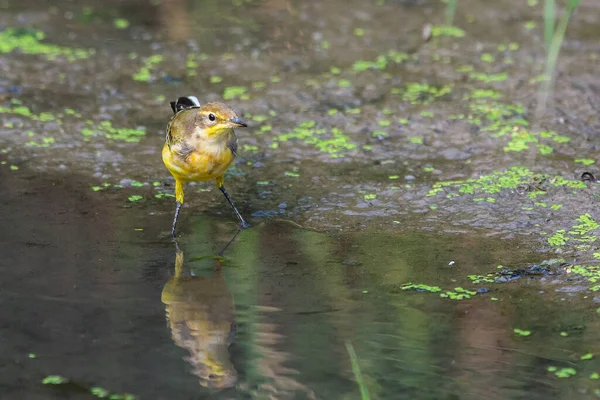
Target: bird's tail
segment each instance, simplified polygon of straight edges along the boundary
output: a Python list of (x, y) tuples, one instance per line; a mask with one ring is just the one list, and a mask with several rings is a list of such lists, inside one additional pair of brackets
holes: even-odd
[(194, 96), (188, 96), (184, 97), (180, 97), (175, 101), (169, 103), (175, 115), (176, 114), (183, 110), (192, 108), (196, 108), (200, 107), (200, 103), (198, 99)]

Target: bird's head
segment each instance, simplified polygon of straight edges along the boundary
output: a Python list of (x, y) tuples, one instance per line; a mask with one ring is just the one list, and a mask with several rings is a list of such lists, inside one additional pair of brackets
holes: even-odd
[(202, 129), (208, 137), (228, 132), (233, 128), (238, 127), (245, 127), (248, 125), (239, 118), (234, 110), (225, 104), (218, 102), (214, 102), (210, 103), (206, 103), (198, 108), (193, 110), (195, 113), (195, 122), (198, 128)]

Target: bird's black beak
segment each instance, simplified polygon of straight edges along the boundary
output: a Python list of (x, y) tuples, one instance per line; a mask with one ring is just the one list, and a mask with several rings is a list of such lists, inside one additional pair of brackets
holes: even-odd
[(236, 126), (245, 127), (247, 127), (247, 124), (241, 120), (237, 117), (233, 117), (235, 118), (230, 119), (230, 122)]

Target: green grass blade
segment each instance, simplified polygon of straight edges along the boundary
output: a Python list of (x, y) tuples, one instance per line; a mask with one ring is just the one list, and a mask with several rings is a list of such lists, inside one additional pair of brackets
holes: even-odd
[(555, 78), (555, 72), (559, 54), (569, 22), (569, 19), (581, 2), (581, 0), (569, 0), (566, 10), (562, 15), (557, 25), (547, 53), (544, 74), (544, 80), (540, 89), (537, 113), (538, 118), (542, 117), (546, 107)]
[(447, 0), (446, 8), (445, 13), (445, 25), (448, 26), (452, 26), (456, 9), (457, 3), (458, 0)]
[(358, 359), (354, 349), (352, 345), (349, 341), (346, 341), (345, 344), (347, 350), (351, 361), (352, 369), (354, 375), (357, 382), (359, 386), (362, 400), (370, 400), (370, 396), (363, 377), (358, 364)]
[(545, 0), (544, 13), (544, 41), (547, 49), (549, 49), (551, 45), (552, 39), (554, 34), (556, 15), (556, 5), (555, 0)]

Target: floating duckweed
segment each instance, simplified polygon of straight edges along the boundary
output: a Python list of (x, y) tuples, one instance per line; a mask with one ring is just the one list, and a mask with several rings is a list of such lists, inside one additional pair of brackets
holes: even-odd
[(424, 284), (413, 284), (409, 282), (405, 284), (399, 289), (404, 290), (412, 290), (428, 292), (434, 293), (443, 291), (440, 287), (436, 286), (432, 286)]
[(91, 136), (98, 133), (109, 139), (119, 140), (132, 143), (139, 142), (140, 140), (146, 133), (144, 129), (122, 128), (113, 128), (111, 121), (103, 121), (95, 125), (93, 121), (88, 121), (87, 124), (95, 128), (83, 128), (81, 132), (84, 136)]
[(560, 334), (561, 337), (568, 337), (568, 333), (564, 331), (561, 331)]
[(225, 88), (225, 89), (223, 93), (223, 99), (228, 100), (234, 99), (235, 98), (239, 98), (243, 100), (245, 100), (249, 99), (249, 95), (247, 93), (247, 88), (243, 86), (232, 86)]
[(429, 104), (437, 98), (445, 95), (451, 92), (452, 88), (448, 84), (439, 88), (422, 83), (407, 83), (403, 89), (397, 88), (393, 88), (391, 92), (393, 94), (401, 94), (403, 100), (408, 101), (412, 104)]
[(33, 29), (24, 29), (8, 28), (0, 33), (0, 53), (10, 53), (17, 50), (25, 54), (40, 55), (44, 55), (47, 59), (52, 60), (59, 56), (63, 56), (72, 61), (79, 59), (86, 59), (95, 51), (78, 48), (71, 48), (42, 43), (40, 42), (45, 39), (46, 35), (41, 31)]
[(338, 110), (336, 109), (329, 109), (328, 111), (328, 115), (334, 115), (338, 113)]
[(511, 133), (511, 139), (508, 144), (504, 147), (504, 151), (507, 152), (511, 151), (518, 152), (526, 150), (529, 148), (528, 143), (537, 143), (538, 141), (536, 136), (530, 132), (523, 129), (519, 129)]
[(444, 298), (448, 298), (452, 300), (458, 300), (469, 299), (473, 296), (477, 294), (475, 291), (468, 290), (461, 287), (457, 287), (452, 291), (448, 291), (441, 293), (440, 292), (440, 297)]
[(400, 178), (400, 176), (398, 175), (391, 175), (387, 178), (390, 180), (396, 180)]
[(45, 137), (40, 141), (39, 142), (33, 141), (29, 141), (25, 143), (26, 146), (37, 147), (41, 147), (46, 148), (55, 143), (55, 139), (52, 137)]
[(281, 80), (281, 78), (277, 76), (272, 76), (270, 79), (271, 82), (274, 83), (279, 83)]
[(465, 99), (487, 99), (498, 100), (498, 99), (503, 96), (497, 91), (490, 89), (475, 89), (471, 91), (469, 95), (465, 96)]
[(263, 115), (256, 115), (252, 117), (252, 121), (253, 120), (260, 123), (265, 121), (268, 120), (268, 117)]
[(445, 25), (435, 25), (431, 27), (431, 37), (442, 37), (440, 36), (450, 37), (461, 38), (465, 36), (465, 32), (461, 29), (457, 27), (453, 26)]
[(341, 69), (338, 67), (332, 66), (330, 69), (330, 73), (334, 75), (339, 75), (341, 73)]
[(355, 28), (353, 31), (354, 35), (360, 37), (364, 36), (365, 34), (365, 30), (362, 28)]
[(257, 185), (266, 186), (264, 185), (269, 185), (270, 182), (268, 181), (257, 181), (256, 183)]
[(375, 130), (372, 132), (372, 136), (375, 137), (383, 137), (388, 136), (388, 133), (386, 131), (380, 130)]
[(91, 189), (96, 192), (101, 190), (103, 188), (99, 186), (92, 186)]
[(557, 247), (565, 244), (570, 240), (582, 243), (587, 243), (597, 241), (597, 235), (588, 235), (592, 231), (597, 230), (600, 226), (591, 216), (588, 212), (578, 217), (577, 221), (581, 223), (573, 226), (568, 232), (569, 237), (567, 235), (567, 231), (563, 229), (555, 231), (557, 232), (548, 238), (548, 243), (553, 246)]
[(64, 384), (69, 382), (69, 379), (59, 375), (50, 375), (43, 378), (42, 383), (46, 385), (50, 384), (53, 385), (57, 385)]
[(552, 146), (544, 145), (538, 145), (538, 149), (541, 155), (546, 155), (550, 154), (554, 152), (554, 148), (550, 147)]
[(130, 24), (128, 20), (123, 18), (118, 18), (113, 21), (114, 25), (117, 29), (126, 29)]
[(133, 196), (129, 196), (128, 199), (131, 202), (136, 202), (144, 198), (140, 195), (131, 195)]
[(174, 194), (165, 192), (160, 192), (156, 194), (155, 193), (155, 198), (161, 199), (164, 198), (174, 198), (175, 196)]
[(483, 53), (480, 58), (484, 62), (491, 63), (495, 61), (495, 56), (489, 53)]
[(344, 88), (348, 88), (352, 86), (350, 80), (346, 79), (339, 79), (338, 82), (338, 86)]
[(584, 158), (574, 159), (575, 164), (576, 163), (580, 163), (586, 166), (587, 166), (591, 165), (595, 163), (595, 160), (593, 159)]
[(288, 171), (284, 172), (284, 175), (290, 177), (299, 177), (300, 175), (299, 173), (291, 172)]
[(468, 74), (470, 78), (476, 80), (483, 82), (487, 84), (497, 82), (502, 82), (507, 80), (508, 78), (508, 74), (506, 73), (490, 74), (484, 73), (472, 72)]
[(512, 330), (514, 333), (520, 336), (529, 336), (531, 335), (531, 331), (529, 330), (522, 330), (518, 328), (516, 328)]
[(387, 120), (382, 120), (378, 121), (379, 126), (384, 127), (389, 127), (391, 125), (391, 121)]
[(223, 80), (223, 78), (221, 76), (213, 75), (209, 78), (210, 83), (217, 84), (217, 83), (221, 83)]
[(414, 144), (419, 144), (419, 145), (424, 143), (423, 140), (423, 138), (419, 137), (408, 137), (409, 141)]
[(152, 77), (151, 73), (151, 69), (165, 60), (163, 55), (156, 54), (151, 56), (150, 56), (145, 59), (144, 64), (137, 72), (132, 75), (132, 78), (137, 81), (141, 81), (146, 82), (150, 81)]
[(375, 194), (365, 194), (364, 197), (365, 200), (372, 200), (376, 199), (377, 195)]
[(600, 379), (600, 374), (597, 373), (597, 372), (593, 372), (595, 373), (590, 374), (589, 379), (596, 380)]
[(243, 147), (243, 151), (248, 151), (255, 152), (259, 151), (259, 147), (255, 145), (250, 145), (244, 144)]
[(494, 283), (495, 281), (496, 275), (494, 274), (487, 274), (486, 276), (480, 275), (468, 275), (468, 277), (471, 281), (471, 282), (475, 284), (480, 283)]
[(264, 124), (266, 125), (262, 125), (259, 130), (259, 133), (263, 133), (268, 132), (272, 130), (272, 125), (268, 124)]
[(350, 138), (342, 133), (344, 132), (338, 127), (331, 128), (329, 137), (326, 138), (327, 130), (323, 129), (316, 129), (316, 125), (315, 121), (305, 121), (294, 128), (292, 132), (280, 135), (275, 139), (281, 142), (293, 139), (301, 140), (305, 143), (314, 145), (321, 151), (330, 154), (332, 158), (337, 158), (341, 157), (347, 152), (356, 148), (356, 144), (350, 143)]
[(387, 54), (379, 55), (374, 61), (360, 60), (357, 61), (353, 64), (352, 69), (357, 72), (365, 71), (371, 69), (383, 70), (387, 67), (390, 62), (397, 63), (401, 63), (411, 58), (410, 54), (395, 51), (391, 49)]
[(9, 167), (11, 171), (15, 171), (19, 170), (19, 167), (15, 165), (10, 165), (10, 167)]
[(553, 374), (559, 378), (568, 378), (577, 374), (576, 370), (572, 368), (562, 368), (559, 370), (555, 370), (557, 371)]
[(589, 360), (593, 358), (593, 354), (591, 353), (587, 353), (585, 354), (581, 356), (580, 355), (580, 360)]

